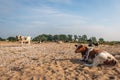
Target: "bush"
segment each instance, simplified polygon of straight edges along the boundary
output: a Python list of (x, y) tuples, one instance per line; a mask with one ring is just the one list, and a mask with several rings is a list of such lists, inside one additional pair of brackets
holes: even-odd
[(13, 41), (11, 42), (17, 41), (16, 37), (8, 37), (7, 40), (9, 41)]
[(6, 40), (0, 37), (0, 41), (4, 41)]

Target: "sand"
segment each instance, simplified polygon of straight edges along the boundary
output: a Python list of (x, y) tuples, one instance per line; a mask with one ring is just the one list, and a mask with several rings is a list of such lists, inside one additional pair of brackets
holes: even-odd
[[(25, 44), (21, 46), (19, 43), (15, 42), (0, 42), (0, 80), (120, 80), (120, 65), (118, 62), (118, 66), (106, 66), (90, 67), (85, 66), (80, 62), (81, 54), (79, 53), (77, 54), (73, 51), (75, 51), (75, 46), (73, 46), (77, 43), (64, 43), (60, 44), (52, 42), (37, 44), (33, 43), (29, 45), (27, 44)], [(110, 45), (100, 45), (96, 48), (101, 49), (109, 52), (112, 54), (117, 57), (118, 61), (120, 61), (120, 45), (108, 46)]]

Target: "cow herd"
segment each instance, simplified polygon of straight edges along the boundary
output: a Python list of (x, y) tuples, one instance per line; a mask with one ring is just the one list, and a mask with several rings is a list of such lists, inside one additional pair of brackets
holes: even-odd
[[(88, 43), (88, 46), (84, 45), (75, 45), (76, 49), (75, 48), (75, 53), (81, 53), (82, 57), (81, 61), (83, 62), (85, 66), (90, 66), (88, 67), (97, 66), (103, 64), (104, 65), (108, 65), (113, 66), (117, 64), (118, 62), (113, 55), (112, 55), (106, 51), (99, 50), (89, 46), (93, 46), (91, 45), (94, 44), (89, 41), (91, 43)], [(20, 36), (16, 36), (17, 40), (22, 44), (26, 43), (30, 44), (31, 38), (30, 36), (22, 36), (18, 35)], [(97, 44), (96, 44), (97, 46), (99, 45)], [(63, 42), (58, 42), (61, 43)]]

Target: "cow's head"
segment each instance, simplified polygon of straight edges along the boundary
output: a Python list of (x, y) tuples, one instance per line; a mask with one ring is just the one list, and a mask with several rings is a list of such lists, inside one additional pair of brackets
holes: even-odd
[(88, 48), (84, 45), (75, 45), (76, 48), (75, 53), (82, 53), (82, 56), (86, 55), (86, 53), (88, 50)]
[(22, 36), (18, 35), (17, 37), (16, 35), (17, 40), (21, 40)]

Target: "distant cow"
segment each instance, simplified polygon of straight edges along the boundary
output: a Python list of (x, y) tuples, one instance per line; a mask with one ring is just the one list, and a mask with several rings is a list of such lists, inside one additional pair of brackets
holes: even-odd
[(21, 44), (26, 43), (30, 44), (31, 38), (30, 36), (19, 36), (21, 35), (17, 36), (16, 37)]
[(89, 64), (88, 63), (84, 65), (89, 66), (96, 66), (100, 64), (109, 65), (113, 66), (117, 64), (118, 61), (116, 60), (114, 56), (109, 53), (105, 51), (99, 50), (93, 48), (89, 48), (84, 45), (75, 45), (76, 47), (75, 53), (81, 53), (82, 55), (82, 61), (87, 62), (91, 61), (93, 63)]
[(59, 44), (62, 44), (64, 42), (62, 41), (56, 40), (55, 42)]

